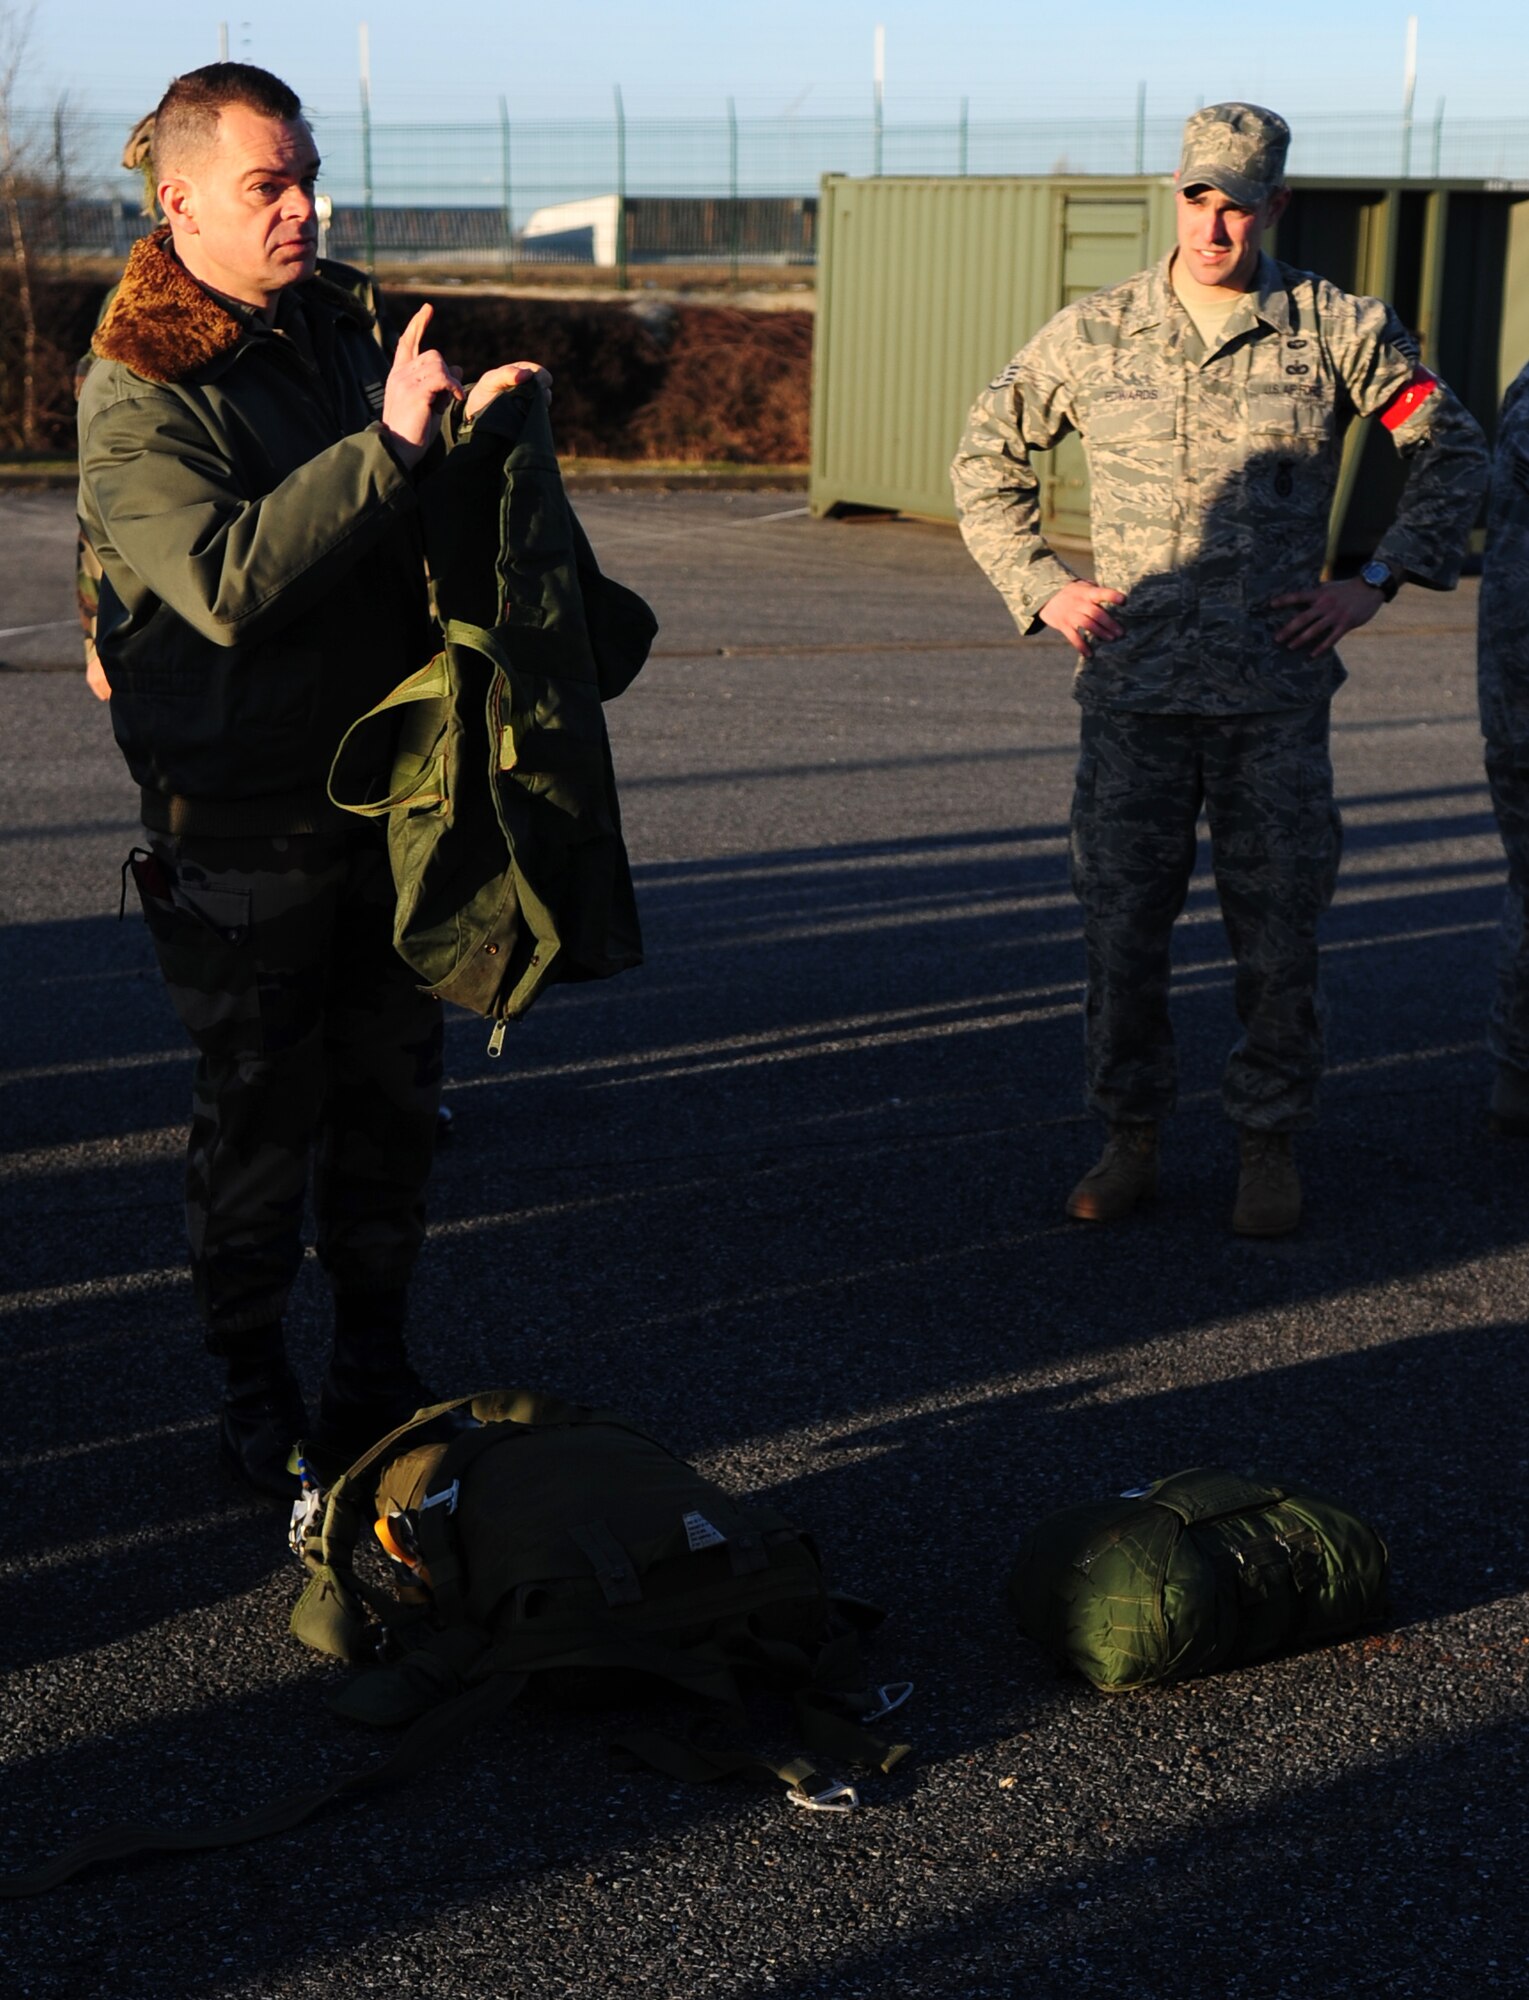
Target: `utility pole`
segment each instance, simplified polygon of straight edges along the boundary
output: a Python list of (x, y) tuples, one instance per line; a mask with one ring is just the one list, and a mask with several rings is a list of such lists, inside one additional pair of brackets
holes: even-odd
[(1407, 17), (1404, 71), (1404, 88), (1402, 118), (1402, 152), (1401, 165), (1403, 178), (1411, 178), (1413, 118), (1417, 68), (1418, 16), (1414, 14)]
[(362, 22), (359, 26), (359, 82), (360, 94), (366, 269), (375, 276), (375, 229), (371, 118), (371, 81), (369, 24)]
[(873, 48), (873, 175), (880, 177), (883, 170), (883, 135), (885, 68), (885, 26), (878, 23), (874, 29)]

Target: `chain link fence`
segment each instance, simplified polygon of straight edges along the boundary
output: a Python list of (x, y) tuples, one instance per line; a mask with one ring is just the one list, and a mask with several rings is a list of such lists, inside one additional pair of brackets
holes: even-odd
[[(329, 253), (360, 264), (453, 263), (504, 277), (546, 265), (587, 266), (625, 282), (632, 265), (671, 263), (742, 268), (811, 266), (816, 256), (816, 192), (822, 175), (1170, 174), (1176, 164), (1182, 117), (1148, 115), (1143, 97), (1134, 117), (970, 118), (963, 102), (946, 115), (737, 116), (729, 102), (716, 117), (627, 117), (617, 91), (609, 117), (418, 122), (398, 123), (319, 109), (314, 121), (324, 156), (323, 185), (334, 203)], [(1292, 175), (1485, 180), (1529, 187), (1529, 119), (1446, 118), (1442, 105), (1428, 118), (1329, 113), (1293, 118)], [(131, 179), (118, 165), (122, 142), (143, 107), (126, 105), (114, 111), (37, 108), (20, 122), (29, 131), (38, 247), (60, 257), (120, 257), (145, 224)]]

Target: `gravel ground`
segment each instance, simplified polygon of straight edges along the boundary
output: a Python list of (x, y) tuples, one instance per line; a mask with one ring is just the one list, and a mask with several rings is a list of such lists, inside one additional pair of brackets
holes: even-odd
[[(652, 597), (663, 623), (657, 659), (609, 716), (649, 947), (643, 971), (547, 997), (492, 1064), (477, 1020), (452, 1018), (447, 1063), (457, 1136), (440, 1160), (414, 1314), (421, 1367), (450, 1389), (520, 1381), (630, 1410), (721, 1480), (770, 1493), (818, 1535), (834, 1581), (890, 1608), (873, 1665), (918, 1686), (906, 1720), (919, 1754), (844, 1820), (802, 1813), (748, 1784), (699, 1791), (610, 1771), (605, 1720), (529, 1703), (404, 1793), (249, 1849), (99, 1873), (0, 1916), (7, 1995), (438, 1996), (1109, 1996), (1109, 2000), (1312, 2000), (1529, 1993), (1520, 1859), (1526, 1756), (1526, 1146), (1487, 1138), (1481, 1038), (1503, 864), (1481, 776), (1472, 679), (1474, 596), (1408, 593), (1351, 643), (1334, 744), (1349, 839), (1327, 940), (1331, 1068), (1321, 1127), (1301, 1147), (1309, 1216), (1294, 1239), (1260, 1246), (1227, 1233), (1235, 1154), (1216, 1088), (1232, 1029), (1230, 971), (1203, 856), (1177, 946), (1184, 1089), (1155, 1210), (1107, 1232), (1065, 1222), (1061, 1199), (1097, 1143), (1080, 1103), (1079, 928), (1067, 886), (1065, 829), (1076, 719), (1059, 642), (1014, 648), (1004, 611), (949, 531), (897, 520), (812, 523), (795, 495), (591, 495), (581, 508), (608, 568)], [(191, 1070), (138, 921), (117, 922), (118, 868), (134, 836), (133, 792), (73, 662), (68, 495), (0, 495), (0, 705), (11, 756), (1, 824), (5, 1251), (0, 1348), (6, 1548), (0, 1867), (18, 1867), (108, 1820), (204, 1820), (353, 1765), (371, 1750), (322, 1707), (334, 1674), (286, 1636), (295, 1583), (278, 1518), (219, 1482), (210, 1421), (215, 1391), (184, 1277), (177, 1177)], [(1395, 1560), (1393, 1619), (1366, 1637), (1178, 1688), (1105, 1700), (1057, 1672), (1012, 1632), (1002, 1583), (1023, 1530), (1051, 1508), (1208, 1461), (1259, 1469), (1339, 1495), (1381, 1527)], [(310, 1260), (291, 1311), (292, 1346), (310, 1384), (323, 1367), (326, 1303)]]

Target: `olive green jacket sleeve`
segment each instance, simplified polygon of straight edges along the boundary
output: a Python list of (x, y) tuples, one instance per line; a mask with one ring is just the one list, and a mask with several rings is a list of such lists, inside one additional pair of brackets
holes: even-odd
[(951, 469), (959, 522), (965, 542), (1003, 597), (1023, 634), (1036, 631), (1042, 606), (1077, 575), (1052, 550), (1041, 532), (1039, 479), (1030, 461), (1030, 452), (1052, 448), (1075, 427), (1064, 359), (1065, 343), (1054, 320), (1029, 343), (975, 402)]
[(227, 441), (227, 417), (214, 384), (199, 388), (145, 383), (117, 365), (97, 363), (86, 380), (81, 412), (81, 492), (83, 517), (138, 581), (205, 639), (222, 648), (262, 639), (312, 608), (347, 570), (416, 505), (413, 485), (374, 424), (322, 449), (268, 492), (253, 498), (243, 489)]

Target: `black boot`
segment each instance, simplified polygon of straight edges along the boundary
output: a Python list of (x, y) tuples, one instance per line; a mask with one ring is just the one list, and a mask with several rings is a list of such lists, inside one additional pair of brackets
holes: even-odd
[(345, 1469), (380, 1438), (441, 1397), (419, 1377), (408, 1358), (404, 1335), (406, 1295), (401, 1291), (337, 1295), (335, 1303), (335, 1340), (330, 1362), (321, 1387), (319, 1418), (313, 1444), (327, 1467)]
[(280, 1324), (239, 1335), (237, 1348), (227, 1356), (228, 1374), (220, 1411), (219, 1450), (226, 1469), (242, 1483), (267, 1496), (287, 1501), (297, 1499), (302, 1483), (289, 1465), (295, 1444), (308, 1428), (308, 1417), (300, 1389), (284, 1355)]

